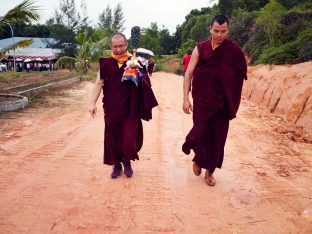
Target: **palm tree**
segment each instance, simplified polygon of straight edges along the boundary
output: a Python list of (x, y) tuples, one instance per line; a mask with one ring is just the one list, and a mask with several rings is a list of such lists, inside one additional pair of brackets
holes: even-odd
[(7, 12), (4, 16), (0, 17), (0, 29), (9, 24), (13, 24), (20, 21), (24, 22), (28, 22), (35, 21), (39, 19), (39, 15), (38, 12), (40, 9), (39, 7), (35, 5), (35, 1), (33, 0), (24, 0), (24, 1)]
[(109, 50), (108, 52), (104, 49), (109, 47), (109, 38), (103, 35), (104, 31), (102, 29), (96, 30), (91, 33), (90, 34), (86, 28), (85, 30), (77, 35), (76, 38), (77, 43), (81, 46), (75, 58), (66, 56), (59, 58), (55, 65), (56, 68), (64, 69), (69, 69), (70, 71), (74, 68), (79, 72), (87, 73), (90, 67), (92, 62), (96, 61), (102, 56), (109, 56), (111, 52)]
[[(30, 45), (32, 42), (32, 40), (25, 40), (15, 43), (14, 42), (14, 37), (13, 33), (12, 24), (19, 22), (28, 22), (35, 21), (39, 19), (39, 15), (38, 11), (41, 9), (39, 7), (35, 5), (35, 1), (33, 0), (24, 0), (24, 1), (7, 12), (4, 16), (0, 16), (0, 31), (4, 26), (9, 25), (12, 33), (13, 43), (4, 48), (1, 49), (0, 54), (0, 60), (2, 56), (2, 55), (6, 53), (8, 51), (12, 49), (14, 50), (18, 47), (24, 47)], [(14, 71), (15, 69), (15, 57), (14, 59)]]

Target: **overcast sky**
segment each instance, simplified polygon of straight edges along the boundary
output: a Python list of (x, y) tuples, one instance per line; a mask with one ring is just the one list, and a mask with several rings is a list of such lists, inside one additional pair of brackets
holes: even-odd
[[(197, 9), (199, 10), (203, 7), (207, 7), (212, 5), (212, 2), (216, 2), (216, 0), (141, 0), (85, 0), (87, 7), (87, 14), (92, 21), (93, 26), (97, 24), (99, 15), (109, 4), (111, 9), (114, 9), (119, 2), (122, 7), (125, 19), (126, 20), (124, 25), (126, 29), (124, 32), (128, 38), (132, 26), (139, 26), (142, 28), (150, 26), (151, 22), (156, 22), (159, 28), (163, 26), (169, 30), (171, 34), (175, 32), (176, 26), (183, 23), (187, 14), (193, 9)], [(42, 10), (40, 13), (40, 18), (39, 23), (45, 23), (46, 20), (52, 17), (54, 13), (54, 9), (58, 8), (59, 4), (59, 0), (35, 0), (37, 5), (41, 6)], [(0, 0), (0, 16), (5, 14), (6, 12), (22, 2), (22, 0)], [(80, 11), (80, 4), (81, 0), (76, 0), (76, 6)]]

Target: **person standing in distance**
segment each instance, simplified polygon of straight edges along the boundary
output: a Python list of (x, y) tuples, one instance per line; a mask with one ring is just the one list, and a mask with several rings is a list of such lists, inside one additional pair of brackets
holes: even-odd
[(185, 55), (184, 55), (182, 60), (183, 68), (183, 76), (185, 76), (186, 71), (190, 61), (192, 53), (192, 49), (190, 48), (188, 48)]
[[(216, 181), (213, 175), (216, 168), (221, 168), (224, 156), (224, 148), (227, 136), (229, 125), (229, 120), (235, 118), (240, 104), (243, 80), (247, 78), (247, 66), (245, 57), (240, 47), (233, 41), (227, 38), (229, 30), (229, 22), (226, 16), (222, 15), (217, 15), (212, 20), (210, 27), (211, 39), (198, 43), (194, 49), (192, 55), (190, 62), (185, 74), (185, 78), (183, 84), (183, 111), (187, 114), (193, 113), (193, 126), (188, 134), (184, 143), (182, 149), (185, 154), (190, 154), (191, 148), (195, 154), (193, 161), (193, 171), (196, 176), (200, 175), (202, 169), (206, 169), (205, 176), (205, 181), (207, 185), (214, 186)], [(193, 106), (189, 99), (189, 92), (192, 83), (192, 90)]]

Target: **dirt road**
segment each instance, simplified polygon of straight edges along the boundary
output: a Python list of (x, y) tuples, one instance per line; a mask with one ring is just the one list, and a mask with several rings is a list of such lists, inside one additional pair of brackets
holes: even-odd
[(103, 115), (100, 102), (98, 102), (99, 112), (96, 118), (92, 120), (87, 111), (92, 83), (86, 81), (69, 90), (61, 91), (56, 95), (44, 98), (43, 103), (20, 112), (3, 114), (0, 119), (0, 233), (247, 233), (312, 233), (312, 145), (292, 141), (285, 135), (273, 130), (283, 126), (283, 120), (276, 116), (269, 115), (243, 100), (238, 117), (230, 123), (230, 130), (225, 151), (225, 159), (223, 168), (215, 173), (217, 183), (215, 187), (210, 187), (205, 184), (203, 175), (199, 177), (194, 176), (191, 167), (192, 156), (185, 156), (180, 149), (184, 139), (192, 124), (191, 116), (183, 114), (181, 108), (182, 92), (182, 77), (164, 73), (155, 73), (152, 78), (153, 87), (160, 105), (153, 112), (153, 121), (144, 123), (144, 146), (140, 153), (140, 160), (133, 163), (134, 176), (130, 179), (123, 176), (115, 180), (110, 179), (111, 167), (102, 165)]

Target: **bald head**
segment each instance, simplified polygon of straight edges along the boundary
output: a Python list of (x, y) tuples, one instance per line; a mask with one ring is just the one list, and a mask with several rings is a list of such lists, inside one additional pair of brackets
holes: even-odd
[(114, 33), (110, 38), (110, 44), (112, 44), (112, 40), (116, 38), (122, 38), (126, 44), (127, 42), (127, 40), (124, 34), (122, 33), (116, 32), (118, 33)]

